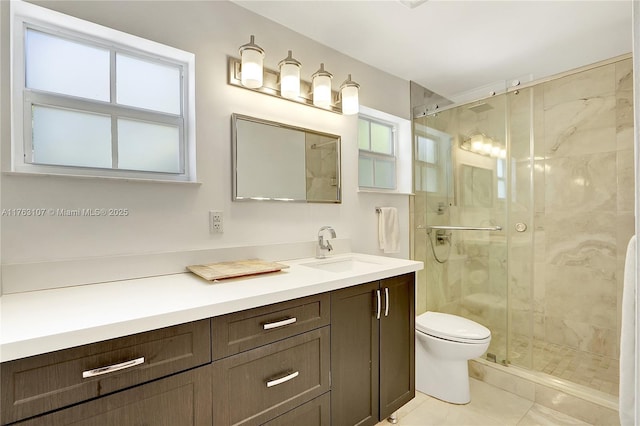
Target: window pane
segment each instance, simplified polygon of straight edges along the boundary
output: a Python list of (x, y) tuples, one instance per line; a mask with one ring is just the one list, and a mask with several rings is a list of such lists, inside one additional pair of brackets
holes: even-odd
[(179, 127), (122, 119), (118, 119), (118, 168), (121, 169), (175, 173), (181, 172), (180, 158)]
[(370, 150), (370, 136), (369, 121), (367, 120), (359, 119), (358, 124), (358, 145), (359, 149)]
[(374, 187), (373, 170), (373, 160), (369, 158), (365, 158), (359, 157), (359, 166), (358, 170), (359, 174), (359, 186), (366, 187)]
[(504, 173), (505, 165), (505, 160), (503, 159), (497, 159), (497, 167), (496, 174), (498, 178), (503, 178), (505, 177)]
[(27, 30), (25, 45), (26, 75), (26, 86), (29, 88), (63, 94), (108, 102), (110, 98), (110, 54), (107, 50), (85, 45), (33, 30)]
[(180, 83), (180, 69), (176, 66), (163, 65), (135, 58), (121, 54), (116, 54), (116, 97), (119, 104), (137, 107), (174, 114), (181, 114), (180, 100), (181, 96)]
[(436, 162), (436, 143), (434, 140), (427, 138), (426, 141), (426, 162), (433, 164), (437, 163)]
[(68, 110), (58, 109), (47, 107), (33, 106), (33, 162), (40, 164), (93, 167), (102, 168), (112, 168), (111, 141), (111, 117)]
[(374, 179), (376, 188), (395, 189), (395, 161), (379, 160), (375, 160), (375, 177)]
[(392, 130), (389, 126), (381, 124), (375, 122), (371, 122), (371, 150), (378, 153), (388, 154), (393, 155), (393, 143)]
[(497, 197), (500, 199), (505, 199), (506, 197), (506, 182), (503, 180), (498, 180), (497, 183)]
[(419, 161), (427, 162), (432, 164), (436, 164), (436, 142), (430, 138), (418, 137), (417, 150), (417, 156)]
[(425, 183), (425, 187), (427, 192), (434, 192), (434, 193), (438, 192), (439, 184), (437, 170), (433, 168), (427, 168), (426, 171)]

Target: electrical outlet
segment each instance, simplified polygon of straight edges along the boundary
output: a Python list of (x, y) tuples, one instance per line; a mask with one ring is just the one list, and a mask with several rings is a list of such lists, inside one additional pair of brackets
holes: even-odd
[(209, 217), (210, 233), (223, 233), (223, 211), (209, 211)]

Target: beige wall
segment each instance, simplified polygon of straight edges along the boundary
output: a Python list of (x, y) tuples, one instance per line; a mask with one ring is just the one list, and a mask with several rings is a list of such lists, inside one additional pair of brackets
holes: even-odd
[[(239, 46), (248, 42), (251, 33), (266, 51), (265, 65), (274, 69), (290, 48), (303, 64), (303, 79), (308, 80), (321, 62), (335, 75), (334, 90), (350, 72), (361, 85), (361, 104), (405, 118), (409, 118), (409, 83), (350, 58), (250, 12), (228, 1), (86, 1), (42, 1), (37, 4), (139, 36), (195, 53), (196, 65), (197, 174), (200, 185), (163, 184), (56, 177), (3, 175), (1, 185), (3, 208), (50, 208), (123, 207), (131, 212), (128, 217), (108, 218), (51, 217), (29, 218), (2, 217), (2, 264), (190, 250), (305, 241), (314, 241), (320, 225), (334, 225), (339, 238), (351, 238), (353, 250), (378, 255), (375, 206), (385, 205), (398, 207), (400, 215), (402, 257), (409, 256), (408, 196), (357, 193), (357, 120), (355, 116), (342, 116), (244, 90), (227, 84), (227, 55), (237, 56)], [(235, 112), (342, 136), (343, 204), (294, 204), (231, 202), (231, 168), (230, 115)], [(8, 93), (8, 2), (1, 2), (2, 46), (0, 91)], [(10, 170), (9, 98), (2, 95), (2, 170)], [(224, 234), (209, 234), (208, 210), (222, 210), (224, 215)]]

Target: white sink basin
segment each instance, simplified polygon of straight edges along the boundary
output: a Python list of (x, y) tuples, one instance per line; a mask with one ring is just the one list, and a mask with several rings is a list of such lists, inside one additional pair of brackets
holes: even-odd
[(375, 262), (354, 257), (342, 257), (338, 258), (334, 258), (320, 259), (316, 261), (300, 264), (303, 266), (331, 272), (341, 273), (342, 272), (365, 272), (374, 269), (374, 270), (379, 268), (380, 264)]

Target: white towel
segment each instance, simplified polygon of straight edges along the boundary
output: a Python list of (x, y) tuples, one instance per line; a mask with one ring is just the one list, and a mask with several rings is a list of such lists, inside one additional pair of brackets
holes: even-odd
[(378, 217), (378, 226), (379, 248), (385, 253), (397, 253), (400, 251), (399, 244), (399, 229), (397, 208), (393, 207), (381, 207)]
[(620, 368), (619, 391), (619, 415), (622, 426), (633, 426), (637, 424), (635, 420), (635, 381), (637, 372), (635, 366), (635, 339), (636, 305), (635, 301), (636, 297), (636, 284), (635, 280), (636, 268), (636, 236), (634, 235), (630, 240), (628, 244), (625, 261), (622, 302), (622, 314), (620, 348)]

